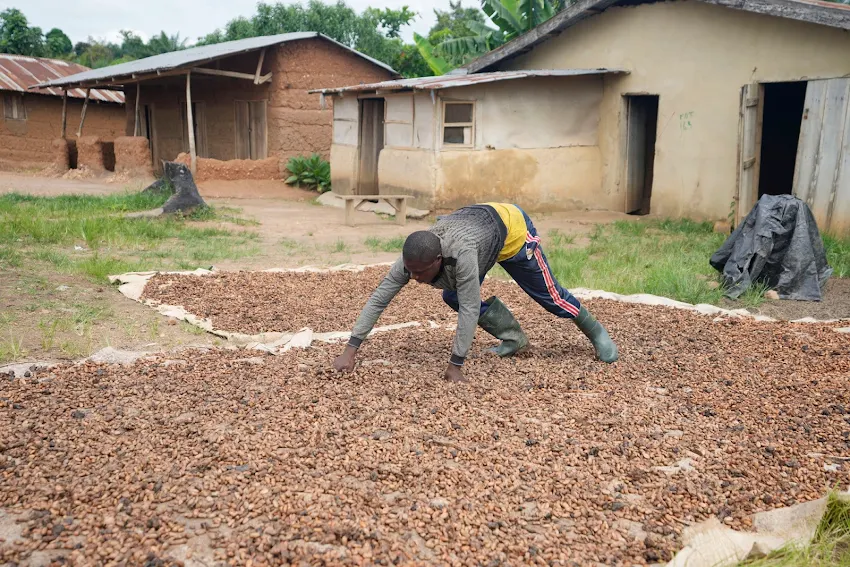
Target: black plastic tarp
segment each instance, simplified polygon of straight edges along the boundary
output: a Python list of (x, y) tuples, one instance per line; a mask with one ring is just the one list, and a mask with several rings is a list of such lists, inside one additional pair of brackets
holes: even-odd
[(755, 283), (763, 283), (776, 291), (781, 299), (812, 301), (821, 301), (824, 285), (834, 270), (828, 265), (822, 240), (815, 219), (806, 203), (790, 195), (764, 195), (743, 222), (733, 232), (723, 245), (710, 259), (711, 266), (722, 274), (726, 289), (725, 296), (736, 299)]

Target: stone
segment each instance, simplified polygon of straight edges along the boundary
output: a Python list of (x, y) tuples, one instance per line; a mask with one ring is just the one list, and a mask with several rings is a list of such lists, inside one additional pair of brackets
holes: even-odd
[(764, 296), (766, 300), (775, 301), (780, 299), (778, 292), (774, 290), (768, 290), (764, 295)]
[(644, 528), (642, 523), (626, 519), (617, 519), (614, 523), (614, 527), (626, 533), (635, 541), (645, 541), (648, 535)]
[(106, 347), (90, 356), (87, 360), (91, 362), (110, 364), (117, 364), (128, 365), (132, 364), (141, 358), (148, 355), (150, 353), (135, 351), (127, 351), (116, 349), (112, 347)]
[(376, 430), (372, 435), (372, 439), (378, 441), (382, 441), (392, 436), (391, 432), (384, 430)]

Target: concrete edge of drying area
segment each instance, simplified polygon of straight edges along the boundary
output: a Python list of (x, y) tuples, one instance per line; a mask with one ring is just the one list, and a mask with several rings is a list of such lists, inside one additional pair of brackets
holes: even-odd
[[(350, 332), (343, 330), (327, 333), (313, 334), (311, 329), (305, 328), (293, 333), (273, 332), (251, 335), (226, 331), (214, 328), (212, 321), (188, 312), (181, 306), (168, 305), (141, 298), (145, 286), (150, 279), (159, 273), (200, 276), (214, 275), (221, 272), (214, 267), (210, 269), (197, 269), (193, 271), (160, 272), (156, 271), (126, 273), (109, 277), (110, 283), (119, 284), (119, 291), (128, 298), (152, 307), (163, 315), (185, 321), (238, 345), (270, 352), (285, 351), (304, 342), (309, 334), (314, 341), (333, 342), (348, 339)], [(691, 304), (651, 294), (624, 295), (601, 290), (575, 288), (570, 291), (580, 300), (598, 299), (651, 306), (664, 307), (691, 311), (707, 316), (714, 316), (714, 322), (727, 318), (748, 318), (761, 322), (778, 322), (777, 319), (751, 313), (745, 309), (728, 310), (709, 304)], [(272, 268), (259, 271), (273, 273), (309, 273), (360, 272), (368, 268), (389, 267), (393, 263), (385, 262), (372, 264), (343, 264), (328, 268), (305, 266), (297, 268)], [(841, 324), (841, 319), (823, 320), (808, 317), (790, 322), (800, 324), (808, 323)], [(372, 332), (384, 332), (419, 325), (416, 321), (376, 328)], [(850, 328), (835, 328), (837, 332), (850, 333)], [(437, 323), (429, 322), (435, 328)], [(517, 284), (510, 279), (511, 284)]]
[[(221, 348), (232, 349), (241, 348), (277, 354), (286, 352), (293, 348), (307, 348), (314, 342), (334, 343), (346, 340), (350, 337), (350, 330), (316, 333), (306, 327), (294, 332), (273, 332), (251, 335), (216, 329), (211, 320), (199, 317), (180, 306), (161, 304), (154, 301), (140, 299), (147, 281), (158, 274), (169, 274), (203, 276), (216, 274), (222, 271), (213, 268), (188, 271), (157, 271), (133, 272), (108, 276), (111, 284), (118, 284), (118, 289), (125, 297), (154, 309), (162, 315), (186, 322), (224, 339), (229, 343)], [(623, 295), (605, 291), (577, 288), (570, 290), (580, 300), (597, 299), (685, 310), (713, 317), (714, 323), (725, 318), (747, 318), (767, 323), (780, 321), (769, 317), (753, 314), (744, 309), (729, 310), (706, 304), (690, 304), (659, 296), (648, 294)], [(140, 358), (163, 352), (159, 351), (128, 351), (107, 347), (78, 362), (90, 361), (111, 364), (130, 364)], [(390, 267), (392, 262), (367, 264), (343, 264), (331, 267), (304, 266), (297, 268), (272, 268), (259, 271), (274, 273), (312, 273), (357, 272), (376, 267)], [(21, 375), (33, 368), (47, 368), (59, 363), (51, 361), (27, 361), (0, 366), (0, 374), (12, 372)], [(839, 333), (850, 334), (850, 326), (839, 326), (848, 319), (818, 320), (810, 317), (789, 322), (799, 324), (813, 323), (835, 324), (834, 330)], [(422, 322), (412, 321), (392, 325), (375, 327), (371, 334), (389, 332), (400, 329), (421, 326)], [(206, 345), (190, 346), (176, 348), (180, 351), (187, 348), (212, 348)], [(429, 320), (428, 325), (432, 328), (440, 328), (437, 323)], [(446, 329), (453, 330), (455, 325), (444, 325)]]

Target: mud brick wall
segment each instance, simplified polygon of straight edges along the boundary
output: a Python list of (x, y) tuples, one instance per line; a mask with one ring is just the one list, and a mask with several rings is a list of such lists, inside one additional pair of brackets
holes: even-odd
[(70, 157), (69, 140), (62, 138), (58, 138), (52, 141), (51, 146), (53, 157), (51, 161), (52, 169), (57, 172), (62, 172), (67, 171), (70, 167)]
[(105, 170), (106, 166), (104, 156), (104, 148), (102, 140), (97, 136), (83, 136), (77, 140), (78, 160), (78, 168), (86, 168), (94, 172), (101, 172)]
[(269, 150), (282, 158), (283, 168), (289, 157), (317, 152), (328, 160), (332, 139), (333, 108), (331, 97), (326, 98), (326, 109), (322, 111), (319, 95), (307, 93), (312, 89), (337, 87), (384, 81), (392, 79), (390, 72), (371, 63), (364, 59), (320, 38), (280, 45), (273, 61), (273, 86), (268, 106)]
[[(332, 138), (333, 103), (329, 98), (325, 110), (321, 108), (319, 95), (307, 93), (312, 89), (386, 80), (392, 78), (389, 72), (336, 45), (320, 39), (308, 39), (281, 45), (267, 50), (261, 74), (274, 73), (271, 82), (256, 86), (249, 80), (199, 74), (192, 74), (191, 87), (198, 131), (196, 149), (199, 158), (197, 179), (284, 178), (286, 162), (292, 156), (318, 152), (328, 159)], [(188, 157), (178, 156), (189, 153), (188, 133), (186, 129), (186, 92), (185, 77), (167, 77), (154, 82), (141, 84), (140, 103), (143, 114), (145, 106), (153, 116), (154, 167), (159, 171), (162, 160), (188, 162)], [(275, 158), (271, 167), (263, 159), (261, 164), (221, 163), (236, 159), (236, 101), (255, 101), (266, 100), (268, 158)], [(226, 58), (220, 62), (220, 69), (254, 74), (259, 56), (258, 51)], [(132, 85), (126, 89), (126, 132), (133, 133), (136, 90)]]
[[(0, 113), (0, 169), (15, 170), (36, 168), (40, 169), (54, 164), (56, 157), (56, 149), (53, 144), (59, 137), (61, 133), (62, 97), (25, 93), (23, 97), (26, 119), (22, 120), (7, 119)], [(110, 142), (125, 132), (124, 106), (112, 103), (101, 103), (89, 101), (83, 135), (95, 135), (104, 141)], [(81, 99), (68, 98), (66, 137), (73, 138), (78, 128), (83, 104)], [(4, 95), (20, 96), (6, 91), (0, 91)]]
[[(280, 178), (281, 165), (276, 155), (262, 160), (240, 160), (236, 159), (223, 161), (210, 158), (197, 158), (197, 171), (193, 176), (196, 181), (216, 180), (275, 179)], [(181, 153), (174, 161), (178, 162), (190, 167), (192, 159), (188, 153)]]
[(116, 138), (114, 142), (115, 168), (116, 173), (126, 173), (132, 175), (136, 175), (145, 176), (153, 174), (151, 154), (147, 138), (130, 136), (122, 136)]

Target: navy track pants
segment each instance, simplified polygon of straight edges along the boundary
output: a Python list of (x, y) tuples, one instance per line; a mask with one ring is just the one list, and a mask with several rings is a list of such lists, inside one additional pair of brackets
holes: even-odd
[[(512, 278), (528, 295), (549, 312), (561, 318), (574, 318), (578, 316), (581, 306), (579, 300), (559, 284), (552, 273), (545, 255), (540, 245), (540, 239), (532, 222), (526, 213), (522, 211), (526, 224), (527, 231), (525, 244), (514, 257), (499, 263)], [(444, 302), (457, 312), (460, 307), (456, 291), (444, 290), (442, 295)], [(480, 308), (480, 314), (484, 313), (489, 306), (482, 300)], [(482, 283), (486, 274), (481, 274)]]

